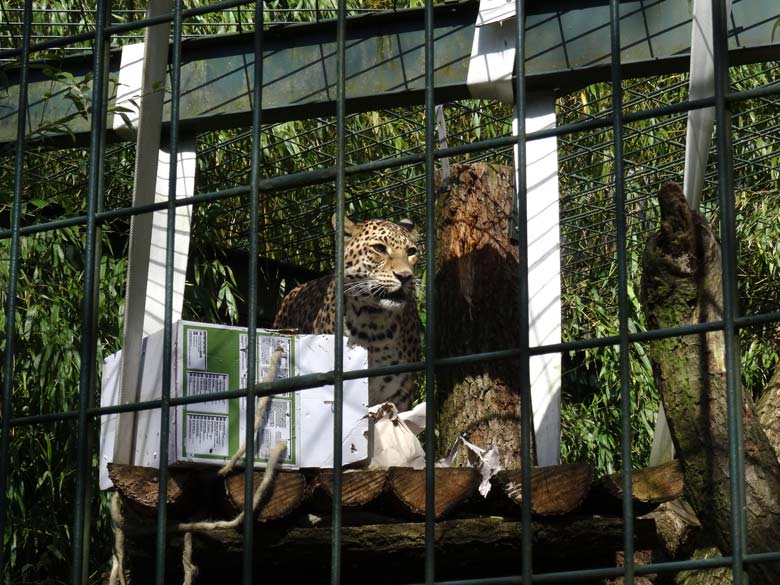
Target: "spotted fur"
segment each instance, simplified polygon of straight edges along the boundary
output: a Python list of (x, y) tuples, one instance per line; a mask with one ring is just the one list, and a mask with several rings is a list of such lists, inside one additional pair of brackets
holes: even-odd
[[(413, 224), (408, 220), (403, 220), (398, 224), (381, 220), (371, 220), (356, 224), (345, 217), (344, 286), (345, 295), (344, 332), (350, 343), (364, 347), (368, 350), (369, 367), (415, 362), (420, 359), (420, 345), (421, 325), (416, 304), (416, 285), (413, 270), (418, 258), (415, 242), (416, 235)], [(303, 333), (333, 333), (335, 326), (335, 281), (332, 274), (298, 286), (286, 296), (275, 320), (274, 327), (296, 329)], [(401, 411), (410, 407), (416, 389), (412, 372), (369, 378), (369, 403), (375, 404), (388, 400), (392, 400)]]

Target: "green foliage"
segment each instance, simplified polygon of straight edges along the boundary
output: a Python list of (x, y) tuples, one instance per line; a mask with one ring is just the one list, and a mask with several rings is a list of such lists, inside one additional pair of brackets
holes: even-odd
[[(775, 191), (763, 193), (741, 193), (737, 200), (736, 216), (738, 240), (741, 244), (738, 267), (741, 308), (744, 314), (759, 314), (780, 310), (780, 288), (777, 283), (780, 276), (780, 193)], [(743, 329), (740, 334), (742, 350), (742, 378), (747, 390), (758, 397), (776, 368), (780, 366), (780, 327), (776, 322)]]
[[(77, 407), (80, 365), (80, 306), (83, 283), (83, 270), (77, 259), (84, 253), (84, 235), (81, 229), (65, 228), (56, 232), (46, 232), (21, 239), (20, 269), (15, 314), (15, 344), (12, 413), (18, 416), (73, 410)], [(45, 425), (13, 427), (11, 436), (9, 458), (7, 530), (4, 539), (8, 559), (6, 583), (64, 583), (69, 562), (70, 540), (69, 526), (73, 523), (72, 496), (76, 441), (74, 422), (61, 422)], [(98, 361), (106, 353), (117, 349), (117, 321), (124, 292), (124, 262), (106, 255), (100, 265), (100, 285), (101, 303), (99, 320)], [(105, 520), (93, 528), (94, 558), (106, 558), (110, 537)], [(9, 241), (3, 240), (0, 245), (3, 270), (0, 280), (7, 284)], [(0, 301), (6, 306), (7, 286), (0, 287)], [(0, 325), (5, 329), (6, 310), (0, 314)], [(95, 426), (90, 434), (94, 445), (97, 438)], [(96, 499), (93, 515), (99, 517)], [(111, 244), (104, 230), (105, 246)]]
[[(595, 338), (617, 335), (617, 243), (615, 234), (614, 167), (611, 129), (590, 131), (562, 141), (559, 147), (562, 239), (563, 340)], [(780, 107), (776, 101), (748, 101), (734, 106), (734, 177), (736, 199), (740, 305), (743, 315), (777, 311), (780, 306), (777, 283), (780, 260), (778, 247), (780, 203), (779, 181), (780, 143), (775, 126)], [(658, 216), (655, 195), (663, 181), (682, 181), (686, 122), (685, 113), (628, 124), (625, 128), (624, 151), (626, 204), (629, 331), (643, 331), (646, 327), (639, 299), (642, 254), (647, 236), (657, 228)], [(616, 346), (569, 353), (563, 363), (562, 454), (565, 461), (589, 461), (598, 475), (615, 471), (620, 467), (620, 362)], [(632, 450), (631, 464), (636, 468), (647, 464), (658, 402), (651, 366), (642, 344), (633, 344), (629, 349)], [(776, 324), (742, 330), (742, 373), (745, 386), (757, 396), (778, 364), (779, 334)], [(680, 74), (625, 83), (626, 111), (637, 111), (683, 100), (687, 95), (687, 77)], [(558, 124), (608, 116), (612, 105), (610, 84), (595, 84), (558, 100)], [(748, 89), (770, 83), (771, 66), (764, 64), (732, 68), (732, 82), (736, 89)], [(717, 169), (713, 146), (701, 209), (712, 224), (717, 224)]]

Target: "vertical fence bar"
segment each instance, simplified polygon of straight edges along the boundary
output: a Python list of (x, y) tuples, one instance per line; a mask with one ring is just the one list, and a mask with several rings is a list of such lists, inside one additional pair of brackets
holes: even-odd
[(729, 454), (729, 470), (731, 503), (732, 571), (734, 585), (740, 585), (743, 581), (743, 566), (746, 533), (745, 521), (744, 460), (742, 406), (743, 406), (738, 341), (735, 320), (738, 311), (737, 270), (736, 260), (737, 242), (735, 228), (735, 204), (733, 192), (732, 133), (730, 109), (725, 99), (729, 89), (729, 72), (727, 34), (727, 15), (722, 0), (712, 0), (713, 11), (714, 79), (717, 136), (718, 184), (721, 230), (723, 302), (723, 313), (727, 399)]
[(518, 290), (519, 316), (519, 329), (518, 348), (520, 352), (518, 367), (521, 396), (521, 487), (523, 493), (521, 512), (521, 569), (522, 583), (531, 584), (533, 571), (532, 556), (531, 510), (531, 473), (532, 457), (531, 450), (533, 421), (532, 406), (530, 402), (529, 308), (527, 214), (526, 153), (526, 104), (525, 81), (525, 0), (516, 0), (515, 41), (516, 45), (515, 62), (515, 116), (517, 120), (517, 155), (516, 159), (517, 173), (515, 189), (515, 220), (517, 245), (519, 249), (518, 262), (519, 277)]
[(107, 103), (107, 78), (108, 40), (105, 30), (110, 9), (110, 0), (98, 0), (95, 15), (95, 36), (93, 68), (92, 106), (90, 132), (91, 137), (88, 176), (86, 233), (84, 260), (83, 300), (81, 307), (80, 377), (79, 386), (77, 457), (74, 502), (74, 520), (72, 533), (71, 570), (70, 580), (74, 585), (82, 582), (84, 571), (84, 549), (86, 545), (85, 514), (90, 503), (87, 498), (89, 481), (91, 481), (90, 422), (87, 412), (94, 395), (96, 344), (94, 320), (97, 312), (97, 296), (96, 269), (99, 262), (98, 251), (96, 215), (100, 207), (105, 140), (103, 136), (106, 125)]
[(243, 584), (249, 585), (253, 583), (254, 518), (253, 510), (254, 488), (255, 433), (254, 429), (255, 407), (257, 301), (258, 211), (258, 188), (261, 142), (263, 67), (263, 31), (264, 13), (262, 0), (256, 0), (254, 16), (255, 26), (253, 41), (254, 47), (254, 74), (252, 124), (252, 153), (250, 177), (249, 209), (250, 223), (249, 236), (247, 341), (247, 378), (245, 452), (244, 489), (244, 517)]
[[(84, 527), (82, 557), (82, 582), (87, 584), (89, 577), (89, 566), (90, 538), (92, 522), (92, 508), (89, 504), (94, 497), (95, 483), (91, 481), (86, 483), (85, 492)], [(103, 162), (106, 145), (106, 132), (104, 131), (96, 138), (100, 143), (98, 147), (101, 154), (100, 170), (97, 179), (97, 191), (99, 195), (96, 204), (96, 214), (104, 211), (104, 194), (105, 176), (103, 169)], [(98, 275), (93, 281), (94, 298), (99, 299), (100, 289), (100, 268), (102, 256), (102, 228), (96, 224), (94, 274)], [(109, 59), (110, 39), (105, 37), (102, 46), (96, 47), (96, 51), (101, 51), (103, 55), (104, 86), (103, 91), (108, 100)], [(97, 358), (90, 361), (89, 382), (90, 393), (88, 408), (93, 408), (95, 404), (95, 390), (100, 383), (97, 376)], [(89, 335), (97, 342), (98, 337), (99, 307), (99, 301), (92, 304), (91, 326)], [(91, 458), (95, 448), (94, 433), (89, 432), (87, 438), (87, 452)], [(104, 8), (106, 26), (111, 25), (111, 12), (112, 0), (108, 0)], [(94, 424), (91, 418), (87, 420), (90, 426)]]
[[(628, 298), (628, 282), (626, 248), (626, 225), (624, 173), (623, 100), (621, 62), (620, 15), (618, 0), (610, 0), (611, 65), (612, 107), (615, 189), (615, 201), (617, 252), (619, 352), (621, 403), (621, 458), (623, 494), (632, 494), (631, 437), (631, 391), (629, 361)], [(634, 528), (632, 498), (627, 496), (622, 499), (623, 525), (624, 580), (629, 585), (634, 583), (633, 542)]]
[(165, 585), (166, 552), (167, 540), (167, 486), (169, 475), (170, 395), (172, 378), (171, 371), (172, 345), (173, 281), (174, 274), (176, 191), (178, 168), (179, 113), (182, 22), (182, 0), (175, 0), (173, 20), (173, 41), (170, 72), (171, 80), (170, 130), (169, 143), (169, 183), (166, 234), (166, 258), (163, 336), (163, 358), (160, 421), (160, 443), (158, 501), (156, 533), (156, 552), (155, 581), (157, 585)]
[(435, 110), (434, 79), (434, 56), (433, 0), (425, 0), (425, 113), (425, 185), (426, 207), (426, 281), (425, 298), (426, 302), (425, 353), (426, 421), (425, 444), (426, 461), (425, 482), (425, 584), (432, 585), (435, 580), (435, 550), (434, 546), (435, 526), (435, 438), (434, 434), (436, 417), (435, 374), (435, 347), (436, 321), (434, 279), (435, 271), (435, 201), (434, 178)]
[(343, 394), (343, 346), (344, 324), (344, 228), (345, 206), (345, 165), (346, 71), (345, 51), (346, 37), (346, 0), (339, 0), (337, 19), (337, 108), (336, 131), (336, 195), (335, 208), (336, 214), (335, 237), (335, 292), (334, 363), (334, 421), (333, 452), (333, 491), (331, 569), (331, 585), (338, 585), (341, 581), (342, 500), (342, 468)]
[(1, 451), (0, 462), (0, 572), (0, 578), (4, 578), (7, 558), (4, 542), (6, 524), (9, 463), (9, 453), (10, 421), (12, 412), (15, 321), (20, 249), (21, 201), (24, 177), (24, 155), (27, 109), (31, 27), (32, 23), (32, 0), (26, 0), (24, 4), (21, 63), (19, 86), (19, 98), (14, 170), (14, 190), (11, 220), (11, 240), (9, 254), (9, 277), (6, 304), (5, 343), (6, 343), (3, 363), (2, 426), (0, 438)]

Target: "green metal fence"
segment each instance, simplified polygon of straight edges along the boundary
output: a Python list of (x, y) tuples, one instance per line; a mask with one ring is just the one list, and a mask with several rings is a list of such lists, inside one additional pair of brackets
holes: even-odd
[[(539, 574), (532, 565), (531, 498), (523, 498), (521, 548), (515, 576), (456, 582), (461, 583), (564, 583), (622, 576), (628, 584), (640, 575), (730, 566), (736, 584), (744, 582), (743, 569), (747, 564), (780, 561), (780, 542), (775, 552), (757, 554), (745, 549), (745, 506), (738, 331), (752, 325), (780, 321), (779, 311), (740, 315), (737, 299), (737, 264), (732, 111), (750, 100), (774, 100), (780, 92), (778, 83), (735, 92), (730, 85), (726, 38), (727, 20), (722, 3), (714, 0), (716, 84), (713, 98), (629, 110), (624, 102), (626, 85), (620, 60), (620, 1), (610, 0), (611, 99), (607, 115), (565, 123), (552, 130), (526, 132), (525, 2), (516, 1), (515, 115), (520, 122), (518, 134), (459, 141), (447, 148), (436, 148), (434, 76), (434, 4), (425, 2), (425, 91), (422, 109), (423, 146), (413, 151), (392, 153), (374, 161), (351, 161), (346, 129), (348, 121), (345, 67), (348, 19), (344, 1), (337, 4), (337, 88), (335, 118), (323, 119), (333, 132), (333, 157), (324, 157), (318, 167), (291, 172), (283, 166), (269, 173), (262, 163), (263, 95), (260, 84), (253, 84), (252, 128), (241, 137), (252, 153), (233, 185), (202, 185), (198, 195), (177, 200), (175, 170), (173, 166), (168, 203), (134, 207), (120, 197), (108, 206), (106, 160), (121, 148), (106, 144), (107, 64), (111, 42), (120, 34), (134, 34), (155, 23), (172, 21), (170, 151), (174, 160), (180, 143), (179, 113), (182, 49), (186, 17), (240, 7), (251, 17), (255, 55), (262, 55), (265, 15), (261, 4), (230, 0), (187, 11), (179, 0), (170, 16), (111, 24), (111, 0), (99, 0), (91, 15), (94, 30), (69, 37), (66, 44), (92, 43), (92, 103), (85, 206), (78, 212), (22, 225), (27, 162), (37, 153), (27, 142), (27, 89), (32, 53), (63, 44), (63, 39), (33, 41), (33, 2), (27, 1), (18, 22), (22, 46), (0, 51), (0, 60), (19, 64), (19, 110), (13, 156), (13, 199), (7, 225), (0, 226), (0, 238), (9, 244), (3, 361), (3, 388), (0, 475), (0, 533), (7, 534), (11, 448), (16, 430), (61, 423), (73, 423), (77, 435), (69, 582), (85, 584), (89, 572), (90, 510), (97, 495), (93, 491), (94, 428), (102, 414), (157, 409), (161, 412), (159, 505), (156, 523), (156, 583), (166, 583), (167, 547), (168, 424), (171, 408), (200, 401), (247, 397), (245, 515), (252, 515), (254, 397), (332, 384), (335, 389), (334, 469), (341, 468), (342, 386), (345, 379), (409, 371), (423, 372), (427, 387), (426, 546), (424, 583), (437, 582), (434, 530), (435, 371), (457, 363), (517, 359), (524, 390), (522, 405), (522, 491), (531, 493), (531, 426), (529, 362), (531, 356), (618, 345), (621, 400), (623, 494), (631, 492), (632, 449), (630, 347), (658, 338), (719, 330), (724, 332), (726, 346), (733, 550), (721, 558), (637, 565), (633, 561), (634, 512), (630, 497), (623, 500), (625, 566)], [(525, 168), (527, 144), (552, 135), (571, 143), (584, 132), (609, 132), (614, 178), (602, 186), (612, 191), (617, 265), (617, 329), (614, 335), (568, 340), (556, 345), (529, 347), (527, 310), (517, 324), (521, 342), (517, 347), (498, 352), (444, 358), (437, 355), (434, 333), (439, 316), (431, 277), (426, 280), (425, 361), (344, 373), (341, 345), (337, 344), (334, 365), (330, 372), (265, 383), (255, 381), (258, 259), (264, 236), (259, 225), (259, 199), (298, 189), (325, 189), (319, 193), (335, 192), (336, 234), (332, 258), (336, 268), (336, 336), (343, 335), (343, 232), (348, 180), (369, 181), (372, 173), (391, 173), (413, 167), (416, 177), (398, 179), (423, 189), (411, 204), (402, 199), (392, 202), (392, 213), (410, 212), (425, 220), (426, 274), (435, 273), (434, 172), (442, 158), (491, 156), (506, 159), (509, 147), (518, 144), (518, 167)], [(96, 406), (101, 252), (101, 229), (139, 214), (168, 209), (164, 353), (171, 354), (172, 336), (174, 209), (179, 206), (232, 200), (249, 215), (238, 240), (248, 248), (248, 381), (245, 389), (198, 397), (170, 397), (171, 363), (164, 359), (162, 399), (105, 409)], [(626, 137), (632, 123), (712, 106), (717, 110), (717, 205), (723, 250), (724, 314), (723, 321), (633, 333), (629, 328), (627, 241)], [(21, 250), (23, 238), (76, 227), (84, 236), (77, 407), (56, 412), (20, 412), (14, 406), (16, 319)], [(331, 583), (342, 583), (341, 473), (335, 473), (333, 489)], [(254, 535), (252, 522), (244, 523), (243, 583), (258, 581), (251, 553)], [(526, 187), (522, 178), (516, 190), (515, 226), (526, 225)], [(519, 303), (528, 307), (527, 258), (520, 253)], [(324, 248), (312, 249), (304, 261), (319, 268), (325, 261)], [(521, 251), (527, 248), (526, 232), (517, 228), (515, 235)], [(254, 79), (262, 79), (263, 59), (254, 60)], [(6, 567), (10, 548), (6, 541), (0, 566)], [(317, 215), (303, 211), (302, 224)], [(508, 111), (494, 114), (505, 123)], [(290, 263), (304, 263), (291, 256)]]

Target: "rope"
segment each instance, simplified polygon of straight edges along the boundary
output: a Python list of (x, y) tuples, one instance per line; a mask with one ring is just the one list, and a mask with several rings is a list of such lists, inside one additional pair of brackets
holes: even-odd
[[(198, 570), (192, 559), (193, 544), (192, 537), (193, 532), (208, 532), (216, 530), (233, 529), (239, 526), (244, 520), (244, 510), (231, 520), (178, 523), (168, 527), (168, 532), (184, 532), (182, 551), (182, 565), (184, 573), (184, 585), (192, 585), (197, 574)], [(114, 528), (115, 546), (109, 585), (126, 585), (124, 573), (124, 520), (119, 506), (120, 498), (116, 491), (111, 499), (111, 515)], [(273, 446), (261, 481), (254, 493), (252, 501), (253, 516), (266, 493), (274, 477), (275, 469), (280, 459), (286, 450), (286, 442), (282, 441)], [(280, 347), (272, 353), (268, 369), (262, 382), (272, 382), (277, 375), (283, 351)], [(233, 470), (238, 461), (246, 453), (246, 442), (244, 441), (238, 450), (218, 472), (218, 476), (224, 476)], [(255, 435), (265, 420), (265, 412), (270, 397), (266, 396), (258, 399), (254, 424)]]
[(197, 574), (198, 570), (192, 561), (192, 532), (186, 532), (184, 536), (184, 540), (182, 554), (182, 563), (184, 574), (184, 585), (192, 585), (194, 579)]
[(123, 519), (120, 507), (120, 498), (118, 492), (114, 492), (111, 501), (111, 516), (114, 527), (115, 542), (114, 543), (114, 551), (112, 559), (112, 567), (109, 580), (109, 585), (115, 585), (118, 583), (122, 585), (126, 585), (124, 565), (124, 545), (125, 537), (123, 529)]
[[(283, 352), (281, 347), (277, 347), (271, 355), (269, 366), (264, 377), (263, 382), (268, 383), (272, 381), (276, 378), (281, 360), (281, 357)], [(254, 426), (254, 433), (256, 434), (265, 418), (267, 405), (271, 396), (264, 396), (258, 400), (256, 408)], [(240, 458), (243, 457), (246, 451), (246, 441), (244, 441), (228, 463), (221, 468), (218, 473), (219, 476), (225, 476), (231, 472)]]
[[(172, 526), (172, 530), (178, 532), (188, 532), (192, 531), (207, 532), (215, 530), (230, 529), (238, 527), (242, 522), (244, 518), (244, 511), (242, 510), (237, 516), (230, 520), (212, 521), (202, 521), (176, 524)], [(280, 457), (286, 450), (286, 442), (280, 442), (273, 447), (262, 479), (253, 496), (252, 509), (254, 512), (265, 494), (274, 476), (274, 469)]]

